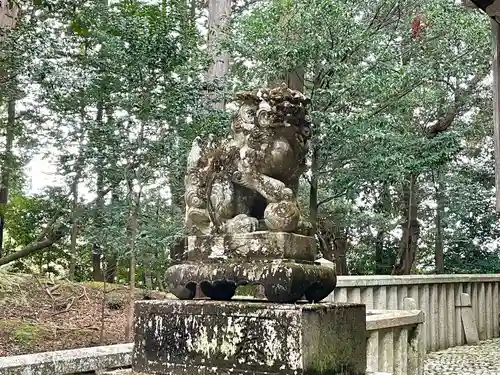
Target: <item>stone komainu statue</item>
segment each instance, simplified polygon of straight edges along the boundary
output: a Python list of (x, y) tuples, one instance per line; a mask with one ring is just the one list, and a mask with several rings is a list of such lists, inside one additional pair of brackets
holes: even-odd
[(211, 139), (203, 145), (199, 138), (194, 141), (188, 160), (188, 171), (185, 179), (186, 222), (189, 232), (197, 235), (215, 233), (238, 233), (262, 230), (303, 233), (307, 233), (307, 224), (301, 221), (296, 198), (300, 175), (304, 172), (306, 165), (306, 157), (311, 131), (306, 109), (309, 100), (299, 92), (282, 87), (269, 90), (262, 89), (256, 92), (247, 92), (236, 94), (241, 106), (231, 125), (232, 136), (219, 142), (215, 142)]
[(335, 270), (315, 262), (315, 240), (310, 231), (310, 225), (301, 218), (296, 196), (301, 175), (305, 170), (311, 129), (307, 114), (308, 99), (302, 93), (283, 87), (236, 94), (241, 106), (231, 124), (231, 135), (219, 141), (214, 140), (212, 135), (205, 143), (196, 138), (188, 157), (188, 167), (185, 179), (186, 225), (189, 232), (187, 252), (181, 264), (172, 265), (166, 272), (167, 286), (180, 299), (193, 299), (198, 284), (205, 295), (213, 299), (230, 300), (238, 285), (255, 284), (263, 285), (267, 300), (278, 302), (295, 302), (303, 296), (310, 301), (320, 301), (333, 291), (336, 281)]

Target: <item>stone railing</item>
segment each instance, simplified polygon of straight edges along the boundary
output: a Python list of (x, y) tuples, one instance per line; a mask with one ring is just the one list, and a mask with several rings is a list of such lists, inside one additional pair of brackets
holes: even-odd
[(114, 369), (131, 366), (132, 356), (133, 344), (120, 344), (113, 345), (47, 352), (24, 355), (4, 357), (0, 357), (0, 375), (23, 375), (27, 374), (46, 375), (65, 375), (88, 374), (103, 370)]
[(425, 317), (425, 346), (427, 351), (435, 351), (466, 344), (465, 335), (462, 321), (463, 317), (462, 311), (464, 307), (461, 301), (461, 296), (465, 294), (470, 296), (472, 308), (472, 323), (477, 329), (481, 341), (499, 336), (499, 294), (500, 274), (488, 275), (479, 275), (422, 275), (400, 276), (339, 276), (336, 289), (327, 299), (328, 301), (362, 303), (366, 305), (367, 310), (404, 310), (404, 297), (410, 297), (416, 301), (416, 309), (424, 311)]
[(424, 314), (419, 310), (410, 310), (406, 311), (396, 310), (372, 310), (367, 312), (367, 316), (366, 327), (368, 336), (367, 347), (367, 370), (375, 373), (380, 372), (396, 375), (419, 375), (423, 374), (423, 366), (425, 354), (425, 350), (422, 332), (423, 332)]

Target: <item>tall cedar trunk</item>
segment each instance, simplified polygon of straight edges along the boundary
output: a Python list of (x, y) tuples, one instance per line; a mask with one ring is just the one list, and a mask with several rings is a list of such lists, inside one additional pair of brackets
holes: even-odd
[(14, 90), (10, 90), (7, 108), (8, 114), (6, 132), (6, 140), (5, 151), (3, 157), (0, 186), (0, 258), (2, 258), (4, 254), (3, 247), (3, 240), (5, 228), (5, 213), (8, 201), (8, 197), (10, 178), (13, 166), (13, 146), (15, 131), (15, 108), (16, 102), (14, 96)]
[(385, 270), (383, 266), (384, 262), (384, 248), (385, 232), (383, 229), (379, 229), (376, 234), (374, 248), (375, 246), (375, 265), (374, 274), (377, 275), (383, 275)]
[(117, 273), (118, 265), (118, 261), (116, 256), (114, 255), (108, 255), (106, 258), (106, 282), (111, 284), (115, 282)]
[[(229, 70), (229, 53), (226, 51), (219, 51), (218, 42), (221, 38), (222, 33), (221, 29), (225, 27), (231, 14), (231, 0), (208, 0), (208, 27), (209, 31), (208, 42), (208, 49), (212, 55), (213, 61), (208, 73), (208, 79), (213, 82), (217, 82), (224, 78)], [(214, 104), (215, 108), (220, 109), (224, 109), (226, 104), (224, 100), (221, 100)]]
[[(134, 192), (134, 178), (129, 174), (130, 170), (127, 173), (126, 179), (128, 184), (129, 194), (132, 198), (130, 206), (131, 208), (128, 228), (129, 240), (130, 261), (129, 266), (129, 303), (127, 319), (127, 323), (125, 331), (125, 336), (127, 340), (131, 340), (134, 312), (136, 273), (136, 263), (135, 246), (138, 227), (138, 220), (140, 212), (141, 197), (142, 191), (142, 170), (140, 162), (138, 166), (134, 171), (134, 175), (139, 187), (139, 192)], [(140, 118), (141, 123), (137, 141), (137, 152), (141, 152), (144, 139), (144, 126), (146, 119), (144, 118)]]
[(402, 237), (400, 245), (399, 259), (397, 264), (394, 266), (392, 274), (397, 275), (405, 275), (410, 274), (413, 267), (416, 256), (420, 231), (418, 220), (418, 191), (417, 176), (411, 175), (408, 182), (403, 183), (402, 205), (403, 207), (403, 216), (405, 220), (402, 225)]
[(442, 224), (441, 220), (443, 216), (444, 210), (444, 204), (443, 187), (441, 181), (441, 177), (439, 172), (436, 173), (435, 192), (436, 207), (435, 216), (435, 267), (436, 273), (440, 274), (444, 274), (444, 254), (443, 241)]
[(139, 210), (140, 199), (140, 195), (136, 194), (137, 198), (135, 200), (134, 206), (131, 214), (130, 223), (129, 241), (130, 255), (129, 278), (129, 303), (127, 319), (127, 323), (126, 327), (125, 334), (126, 339), (130, 341), (132, 337), (131, 336), (133, 324), (134, 306), (135, 298), (134, 294), (135, 288), (136, 259), (135, 254), (135, 241), (137, 230), (137, 222)]
[(101, 268), (101, 255), (102, 251), (101, 247), (97, 244), (93, 244), (92, 251), (92, 270), (93, 280), (96, 281), (103, 281), (103, 276)]
[[(78, 141), (79, 145), (77, 157), (75, 164), (75, 176), (71, 186), (72, 204), (72, 223), (70, 245), (70, 252), (71, 256), (70, 260), (69, 279), (74, 282), (75, 275), (77, 252), (78, 221), (79, 217), (78, 206), (78, 185), (81, 179), (84, 159), (84, 143), (86, 132), (86, 117), (85, 94), (83, 88), (79, 93), (80, 99), (79, 112), (81, 125), (79, 139)], [(83, 45), (82, 52), (83, 59), (87, 53), (85, 44)]]
[[(115, 252), (110, 252), (112, 253), (106, 254), (106, 273), (105, 278), (107, 283), (114, 283), (116, 278), (118, 267), (118, 260)], [(116, 189), (112, 191), (112, 199), (111, 197), (112, 204), (116, 204), (119, 200), (120, 198), (116, 190)]]
[(337, 275), (347, 275), (348, 273), (346, 254), (347, 248), (347, 237), (344, 229), (337, 226), (335, 226), (335, 237), (333, 247), (336, 268), (335, 268)]
[[(384, 226), (378, 229), (375, 239), (375, 266), (374, 273), (377, 275), (387, 274), (390, 270), (387, 266), (387, 261), (384, 257), (384, 252), (385, 240), (386, 232)], [(383, 215), (388, 214), (391, 208), (391, 199), (388, 184), (384, 182), (381, 189), (379, 200), (376, 204), (374, 208), (375, 212), (379, 213)]]
[[(153, 275), (152, 266), (154, 257), (152, 253), (148, 254), (143, 254), (143, 265), (144, 263), (143, 269), (144, 269), (143, 273), (144, 283), (146, 287), (146, 295), (149, 299), (150, 293), (153, 289)], [(158, 222), (160, 219), (160, 213), (161, 199), (162, 198), (158, 197), (156, 204), (155, 220)]]
[[(104, 208), (104, 196), (102, 193), (104, 190), (104, 173), (103, 175), (104, 162), (103, 157), (99, 154), (97, 164), (97, 181), (96, 185), (98, 197), (99, 198), (96, 204), (97, 209), (96, 214), (96, 219), (97, 227), (99, 227), (102, 220), (102, 216)], [(93, 277), (94, 281), (104, 281), (104, 276), (101, 267), (102, 252), (103, 254), (102, 244), (95, 243), (93, 246), (92, 261)], [(100, 132), (102, 128), (104, 106), (101, 100), (97, 104), (97, 110), (96, 121), (99, 126), (98, 131)]]
[[(0, 259), (4, 257), (3, 241), (5, 226), (5, 212), (8, 201), (8, 197), (11, 171), (13, 167), (13, 158), (14, 156), (12, 151), (15, 133), (15, 107), (16, 103), (15, 99), (16, 89), (16, 85), (12, 77), (13, 73), (8, 66), (1, 65), (0, 68), (0, 109), (2, 106), (2, 94), (7, 93), (7, 112), (6, 141), (5, 149), (3, 157), (1, 169), (0, 192)], [(0, 2), (0, 29), (6, 30), (15, 28), (19, 15), (19, 7), (17, 2), (4, 0)], [(4, 89), (8, 86), (8, 90)]]
[[(392, 273), (397, 275), (410, 274), (416, 254), (419, 228), (417, 219), (418, 217), (416, 195), (416, 176), (412, 174), (408, 177), (408, 182), (403, 182), (402, 195), (402, 214), (403, 212), (402, 234), (400, 244), (399, 255), (393, 268)], [(408, 50), (409, 42), (408, 37), (401, 38), (401, 65), (404, 66), (410, 64), (411, 56)], [(405, 116), (405, 120), (410, 126), (413, 117), (410, 108), (406, 108)]]
[[(80, 145), (77, 160), (75, 164), (76, 173), (73, 182), (71, 186), (72, 204), (72, 223), (70, 243), (70, 251), (71, 257), (70, 262), (69, 277), (72, 282), (75, 278), (75, 273), (77, 258), (77, 250), (78, 224), (80, 212), (79, 213), (78, 200), (79, 195), (78, 190), (78, 186), (81, 178), (83, 166), (84, 151), (83, 150), (84, 130), (82, 127), (82, 132), (80, 139)], [(84, 126), (82, 122), (82, 126)], [(82, 119), (83, 121), (83, 114)]]
[(336, 275), (344, 275), (348, 274), (347, 261), (346, 262), (347, 240), (347, 235), (345, 227), (340, 226), (331, 219), (327, 217), (322, 217), (317, 224), (317, 233), (320, 240), (320, 246), (322, 250), (322, 254), (324, 258), (335, 263)]
[(76, 261), (77, 255), (77, 247), (78, 221), (78, 211), (77, 213), (78, 205), (78, 180), (75, 176), (75, 179), (71, 187), (72, 199), (72, 226), (71, 230), (70, 251), (71, 257), (70, 261), (69, 276), (70, 281), (74, 281), (75, 277)]
[(317, 219), (318, 215), (318, 190), (317, 167), (317, 149), (313, 145), (311, 157), (311, 177), (310, 186), (309, 209), (309, 220), (311, 224), (311, 233), (316, 234), (318, 227)]
[[(142, 189), (140, 189), (138, 193), (132, 192), (132, 183), (130, 180), (129, 185), (130, 194), (134, 196), (132, 203), (129, 222), (129, 237), (128, 242), (130, 254), (129, 273), (129, 304), (127, 318), (127, 323), (125, 331), (125, 336), (127, 340), (131, 340), (131, 337), (133, 325), (134, 307), (135, 297), (136, 267), (135, 245), (138, 227), (138, 219), (140, 211), (141, 193)], [(138, 180), (140, 180), (140, 166), (137, 172)]]
[(103, 285), (101, 300), (101, 318), (100, 333), (99, 344), (104, 345), (105, 325), (105, 317), (106, 297), (106, 280), (104, 280)]
[(143, 274), (145, 289), (145, 297), (149, 299), (151, 295), (151, 291), (153, 290), (153, 283), (152, 264), (152, 260), (151, 256), (146, 256), (143, 261), (144, 263), (144, 269)]

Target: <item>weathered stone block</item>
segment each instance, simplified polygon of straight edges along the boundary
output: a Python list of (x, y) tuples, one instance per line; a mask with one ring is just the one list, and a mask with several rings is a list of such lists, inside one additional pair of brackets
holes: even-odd
[(260, 232), (227, 234), (220, 236), (207, 235), (201, 236), (188, 236), (188, 260), (232, 260), (236, 259), (241, 261), (245, 260), (266, 259), (289, 259), (311, 261), (315, 261), (315, 241), (314, 237), (284, 232), (278, 232), (258, 231)]
[(135, 341), (133, 359), (133, 370), (139, 372), (174, 375), (272, 375), (360, 375), (366, 372), (366, 311), (364, 305), (332, 303), (310, 304), (303, 303), (291, 304), (280, 304), (252, 301), (219, 302), (207, 300), (184, 301), (174, 300), (170, 301), (141, 301), (135, 304)]

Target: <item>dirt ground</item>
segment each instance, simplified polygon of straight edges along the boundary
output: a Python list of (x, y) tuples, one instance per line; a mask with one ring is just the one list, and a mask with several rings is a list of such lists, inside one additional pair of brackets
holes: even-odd
[[(54, 283), (29, 275), (0, 273), (0, 357), (5, 356), (92, 346), (113, 344), (126, 342), (125, 331), (128, 308), (128, 287), (114, 284), (105, 284), (106, 293), (103, 293), (103, 282), (73, 283), (62, 281)], [(151, 292), (150, 297), (154, 299), (164, 299), (166, 294), (158, 292)], [(144, 292), (138, 289), (134, 292), (136, 300), (144, 298)], [(102, 316), (104, 315), (104, 328), (101, 341)]]

